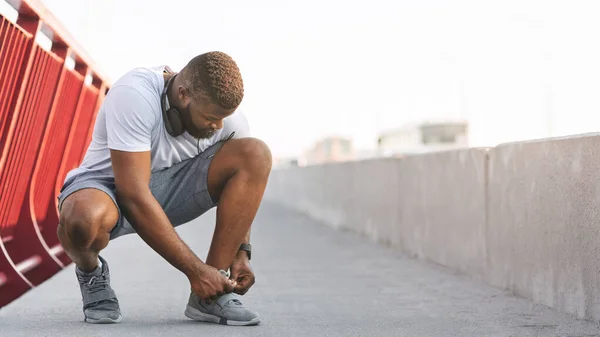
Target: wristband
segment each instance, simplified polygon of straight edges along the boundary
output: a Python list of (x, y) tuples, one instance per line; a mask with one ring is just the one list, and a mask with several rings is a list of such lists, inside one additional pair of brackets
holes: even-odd
[(249, 244), (242, 243), (239, 249), (240, 250), (246, 251), (248, 256), (248, 260), (251, 260), (251, 254), (252, 246)]

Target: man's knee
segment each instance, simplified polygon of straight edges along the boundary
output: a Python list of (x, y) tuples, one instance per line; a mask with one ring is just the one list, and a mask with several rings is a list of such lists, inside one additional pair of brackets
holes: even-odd
[[(92, 202), (87, 198), (83, 198), (73, 195), (64, 201), (60, 214), (58, 231), (63, 231), (63, 233), (69, 241), (70, 245), (76, 248), (90, 248), (97, 239), (99, 235), (107, 236), (112, 222), (113, 226), (117, 221), (118, 217), (118, 211), (111, 209), (111, 205), (104, 202)], [(116, 208), (113, 204), (112, 208)]]
[(268, 176), (272, 167), (272, 157), (271, 152), (266, 143), (261, 140), (254, 138), (244, 138), (238, 140), (234, 150), (237, 156), (238, 162), (240, 166), (240, 169), (248, 170), (255, 174), (262, 176)]
[(212, 161), (208, 171), (208, 188), (211, 198), (216, 201), (220, 199), (221, 193), (227, 182), (234, 177), (243, 177), (259, 184), (266, 184), (271, 170), (272, 160), (270, 151), (268, 147), (263, 141), (253, 138), (229, 139), (218, 152)]

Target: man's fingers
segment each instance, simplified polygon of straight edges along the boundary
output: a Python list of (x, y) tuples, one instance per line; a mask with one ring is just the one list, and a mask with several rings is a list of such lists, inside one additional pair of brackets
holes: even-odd
[(238, 284), (235, 288), (234, 291), (235, 293), (240, 295), (244, 295), (248, 290), (246, 286), (242, 284)]
[(239, 283), (237, 284), (242, 284), (244, 288), (249, 288), (255, 283), (255, 279), (253, 276), (249, 275), (244, 275), (246, 276), (241, 277), (235, 280)]
[(234, 291), (235, 287), (237, 286), (237, 282), (233, 280), (227, 279), (225, 283), (224, 289), (226, 293), (230, 293)]
[(254, 278), (248, 277), (244, 277), (239, 279), (238, 280), (238, 284), (235, 288), (234, 292), (238, 294), (243, 295), (251, 288), (254, 283)]

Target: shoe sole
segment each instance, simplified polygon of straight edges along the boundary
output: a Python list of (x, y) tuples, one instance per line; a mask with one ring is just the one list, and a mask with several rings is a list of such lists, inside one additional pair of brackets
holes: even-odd
[(185, 316), (193, 320), (205, 322), (209, 322), (216, 323), (223, 325), (238, 326), (245, 326), (256, 325), (260, 323), (260, 318), (255, 318), (249, 321), (239, 321), (229, 320), (210, 314), (204, 313), (195, 308), (188, 305), (185, 311)]
[(85, 318), (85, 322), (87, 323), (94, 324), (111, 324), (120, 323), (122, 320), (122, 315), (120, 315), (117, 319), (105, 318), (97, 319), (93, 319)]

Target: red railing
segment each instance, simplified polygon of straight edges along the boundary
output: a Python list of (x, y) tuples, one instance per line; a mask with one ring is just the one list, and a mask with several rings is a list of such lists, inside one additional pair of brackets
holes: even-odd
[[(90, 141), (96, 114), (109, 86), (108, 81), (100, 75), (96, 67), (82, 49), (40, 2), (35, 0), (8, 0), (19, 14), (15, 23), (0, 15), (0, 308), (52, 276), (71, 262), (63, 251), (56, 234), (58, 219), (56, 199), (66, 173), (79, 164)], [(43, 48), (35, 41), (38, 33), (49, 38), (52, 44), (51, 48)], [(66, 61), (71, 56), (75, 62), (71, 68)], [(92, 81), (85, 81), (89, 75)]]

